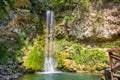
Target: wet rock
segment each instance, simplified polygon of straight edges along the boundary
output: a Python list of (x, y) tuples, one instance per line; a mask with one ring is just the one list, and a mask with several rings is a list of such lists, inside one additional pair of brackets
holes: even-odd
[(10, 64), (8, 64), (0, 65), (0, 80), (17, 80), (20, 76), (21, 78), (22, 74), (27, 70), (23, 69), (25, 68), (20, 65), (16, 63), (17, 64), (12, 63)]

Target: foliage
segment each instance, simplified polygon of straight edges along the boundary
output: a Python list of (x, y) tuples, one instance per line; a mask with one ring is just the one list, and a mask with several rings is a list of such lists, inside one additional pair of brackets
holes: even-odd
[[(90, 5), (90, 1), (88, 0), (80, 0), (76, 6), (76, 8), (74, 10), (73, 14), (75, 18), (75, 23), (78, 23), (79, 20), (79, 23), (84, 22), (89, 14), (90, 10), (89, 12)], [(78, 16), (78, 14), (79, 14), (79, 15)]]
[(62, 70), (64, 70), (66, 66), (65, 67), (65, 63), (64, 60), (68, 58), (69, 58), (70, 54), (69, 56), (69, 53), (56, 53), (55, 56), (56, 60), (58, 60), (58, 68)]
[(69, 23), (67, 22), (72, 23), (74, 20), (74, 16), (70, 14), (66, 14), (64, 18), (65, 22), (65, 23)]
[(1, 45), (0, 50), (0, 58), (1, 56), (0, 60), (0, 64), (5, 64), (11, 62), (9, 63), (14, 62), (21, 62), (21, 61), (23, 54), (22, 49), (21, 51), (23, 44), (24, 46), (24, 43), (21, 36), (21, 38), (19, 37), (16, 38), (18, 39), (9, 40), (5, 40), (4, 38), (6, 38), (6, 35), (3, 37), (2, 36), (3, 40), (5, 41), (1, 42), (0, 43), (0, 47)]
[[(11, 20), (11, 22), (9, 22), (8, 26), (10, 26), (8, 30), (8, 27), (4, 29), (0, 29), (0, 47), (1, 45), (0, 50), (1, 51), (0, 54), (1, 55), (0, 58), (1, 56), (0, 61), (1, 59), (0, 64), (6, 64), (10, 62), (16, 62), (20, 63), (18, 62), (22, 63), (23, 62), (22, 58), (24, 54), (23, 53), (26, 49), (28, 46), (29, 48), (28, 43), (30, 46), (33, 42), (34, 37), (35, 38), (37, 34), (41, 35), (43, 32), (41, 24), (42, 23), (39, 19), (37, 15), (32, 15), (28, 13), (29, 14), (19, 14), (16, 18)], [(14, 32), (14, 28), (15, 29), (19, 30), (16, 32)], [(40, 41), (45, 39), (39, 39)], [(28, 42), (27, 43), (27, 44), (24, 43)], [(42, 46), (44, 45), (39, 45)], [(33, 53), (32, 55), (34, 56)], [(18, 26), (15, 26), (16, 25)]]
[(53, 11), (54, 9), (57, 13), (58, 12), (66, 10), (73, 10), (75, 7), (78, 1), (79, 0), (52, 0)]
[(120, 38), (116, 39), (118, 40), (112, 41), (111, 41), (103, 43), (97, 47), (108, 48), (119, 48), (120, 46)]
[(23, 8), (23, 9), (31, 7), (30, 6), (30, 1), (28, 0), (15, 0), (14, 2), (14, 6), (18, 8)]
[(83, 64), (94, 65), (97, 63), (107, 63), (107, 56), (105, 56), (105, 52), (101, 50), (97, 49), (82, 49), (84, 50), (80, 50), (79, 54), (75, 54), (74, 57), (75, 61), (79, 64)]
[(48, 6), (47, 0), (39, 1), (41, 0), (30, 0), (31, 6), (31, 12), (34, 13), (38, 13), (36, 14), (40, 15), (44, 14), (47, 9), (49, 9), (49, 4)]
[(4, 45), (0, 45), (0, 64), (7, 63), (8, 59), (8, 55), (7, 52), (8, 54), (7, 50)]
[(71, 56), (70, 55), (68, 51), (70, 50), (67, 48), (72, 48), (69, 46), (72, 46), (71, 42), (69, 42), (65, 40), (61, 40), (57, 42), (56, 45), (56, 50), (55, 48), (56, 51), (55, 58), (58, 59), (58, 67), (59, 69), (63, 69), (64, 70), (66, 68), (64, 60), (67, 59), (69, 59), (73, 57)]
[(105, 51), (95, 48), (91, 48), (91, 49), (81, 47), (80, 44), (72, 42), (70, 42), (65, 40), (61, 40), (57, 42), (56, 45), (57, 49), (56, 47), (56, 55), (58, 59), (58, 68), (63, 69), (65, 69), (66, 65), (65, 67), (65, 59), (73, 60), (79, 65), (85, 65), (87, 67), (95, 65), (101, 65), (98, 67), (99, 66), (95, 66), (95, 69), (103, 69), (103, 67), (105, 67), (108, 63), (108, 58), (105, 52)]
[(13, 4), (14, 6), (14, 0), (0, 0), (0, 20), (4, 20), (3, 19), (7, 17), (5, 16), (8, 16), (7, 8), (6, 7), (14, 8)]
[(61, 12), (68, 10), (71, 11), (77, 6), (75, 5), (79, 2), (76, 0), (42, 0), (44, 1), (37, 0), (33, 1), (35, 0), (30, 0), (31, 6), (31, 12), (36, 14), (37, 13), (39, 15), (45, 15), (45, 12), (48, 10), (54, 10), (54, 11), (56, 15), (55, 15), (58, 20), (61, 20), (58, 18), (62, 17)]
[[(30, 0), (28, 1), (22, 0), (16, 0), (16, 2), (15, 7), (14, 6), (14, 0), (1, 0), (0, 3), (0, 20), (6, 19), (9, 16), (7, 11), (8, 11), (9, 7), (10, 9), (17, 7), (22, 8), (20, 7), (29, 9), (29, 5), (30, 6), (31, 12), (38, 15), (40, 15), (36, 17), (40, 19), (38, 20), (40, 21), (34, 21), (37, 20), (39, 19), (34, 18), (35, 17), (29, 18), (29, 16), (26, 17), (30, 19), (26, 23), (28, 26), (27, 26), (22, 29), (24, 29), (23, 33), (21, 33), (17, 34), (17, 37), (14, 37), (14, 40), (7, 40), (2, 43), (1, 41), (0, 44), (0, 64), (6, 63), (9, 61), (16, 61), (21, 62), (22, 57), (23, 55), (23, 51), (24, 51), (26, 57), (24, 61), (25, 61), (24, 64), (27, 69), (38, 70), (42, 70), (43, 67), (44, 57), (43, 53), (44, 49), (43, 50), (44, 45), (44, 41), (43, 37), (41, 38), (40, 36), (43, 32), (43, 23), (41, 18), (44, 17), (44, 22), (45, 20), (45, 14), (46, 10), (54, 10), (56, 15), (55, 14), (57, 20), (55, 21), (63, 21), (65, 27), (67, 23), (74, 24), (76, 24), (82, 21), (87, 21), (85, 20), (89, 14), (89, 8), (92, 2), (96, 2), (94, 3), (98, 6), (104, 4), (104, 2), (114, 2), (115, 4), (119, 4), (120, 2), (119, 0)], [(94, 65), (97, 63), (107, 63), (107, 58), (104, 51), (97, 49), (89, 49), (81, 47), (82, 46), (78, 43), (73, 42), (71, 41), (61, 40), (56, 42), (56, 56), (58, 59), (59, 60), (58, 67), (62, 68), (66, 66), (64, 64), (64, 59), (68, 59), (73, 60), (78, 64), (84, 65), (82, 64), (89, 65)], [(119, 47), (120, 40), (117, 41), (112, 43), (106, 43), (100, 46), (107, 48)], [(19, 18), (19, 24), (24, 25), (25, 20), (21, 18)], [(25, 39), (28, 39), (28, 36), (31, 42), (29, 44), (29, 40), (26, 48), (25, 44)], [(62, 39), (66, 38), (66, 34), (64, 35), (59, 35), (57, 36), (59, 39), (64, 38)], [(34, 26), (28, 25), (30, 21), (31, 21), (36, 24)], [(96, 16), (97, 20), (96, 21), (100, 18), (100, 15), (98, 13)], [(16, 4), (19, 4), (19, 1), (20, 1), (25, 4), (18, 5)], [(36, 38), (36, 34), (39, 34), (39, 37)], [(35, 39), (32, 43), (33, 36)], [(96, 27), (99, 26), (95, 24), (94, 26)], [(8, 37), (10, 36), (2, 35)], [(33, 31), (36, 31), (34, 34)], [(21, 49), (25, 48), (24, 50)], [(38, 27), (33, 27), (36, 26)]]
[(120, 1), (118, 0), (90, 0), (90, 1), (95, 3), (98, 4), (109, 3), (110, 2), (116, 4), (120, 4)]
[[(76, 20), (83, 21), (85, 20), (83, 19), (86, 19), (89, 14), (90, 10), (89, 12), (91, 4), (92, 6), (96, 6), (100, 7), (100, 5), (103, 5), (110, 2), (112, 3), (116, 3), (114, 4), (118, 3), (119, 5), (120, 1), (118, 0), (51, 0), (51, 2), (48, 0), (49, 4), (51, 4), (52, 8), (52, 10), (54, 10), (56, 14), (56, 17), (57, 21), (61, 19), (62, 17), (64, 21), (64, 17), (69, 16), (65, 14), (71, 13), (68, 15), (71, 15), (72, 13), (72, 15), (75, 20), (76, 22)], [(70, 12), (71, 11), (73, 12)]]
[(44, 62), (43, 48), (43, 40), (42, 42), (43, 39), (41, 37), (37, 36), (37, 37), (34, 41), (34, 43), (32, 47), (26, 50), (24, 51), (26, 52), (24, 52), (27, 58), (25, 59), (24, 60), (24, 65), (29, 71), (29, 69), (32, 70), (43, 70)]
[(71, 46), (72, 46), (71, 42), (69, 42), (65, 40), (61, 40), (57, 42), (56, 45), (56, 50), (55, 48), (56, 52), (61, 52), (61, 53), (66, 51), (63, 50), (65, 50)]
[(33, 47), (33, 48), (28, 56), (28, 57), (25, 62), (24, 64), (27, 69), (38, 70), (42, 70), (44, 68), (42, 67), (43, 65), (44, 60), (43, 62), (44, 56), (41, 50), (42, 49), (37, 49), (37, 47)]

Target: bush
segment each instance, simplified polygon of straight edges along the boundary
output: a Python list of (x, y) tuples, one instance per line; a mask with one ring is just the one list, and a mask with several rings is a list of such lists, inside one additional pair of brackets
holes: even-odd
[[(57, 47), (56, 52), (55, 58), (56, 56), (58, 60), (58, 68), (62, 70), (65, 70), (66, 69), (65, 60), (72, 60), (76, 62), (78, 67), (83, 65), (85, 67), (81, 70), (85, 70), (83, 69), (90, 71), (90, 70), (92, 71), (99, 70), (103, 70), (108, 64), (108, 58), (105, 51), (102, 50), (97, 48), (89, 48), (91, 49), (81, 47), (81, 45), (77, 43), (71, 42), (65, 40), (61, 40), (56, 43), (56, 49)], [(91, 66), (95, 67), (92, 69)]]
[(43, 51), (41, 51), (41, 49), (37, 47), (33, 47), (33, 48), (25, 61), (24, 64), (27, 69), (36, 70), (42, 70), (44, 65), (44, 58)]
[(0, 64), (7, 63), (8, 61), (8, 54), (7, 50), (4, 45), (0, 45)]
[(41, 38), (43, 37), (37, 36), (38, 37), (34, 39), (34, 43), (33, 46), (29, 46), (31, 45), (27, 46), (28, 49), (25, 50), (24, 53), (26, 56), (25, 57), (27, 58), (24, 58), (24, 65), (26, 68), (26, 69), (34, 71), (37, 70), (43, 70), (44, 62), (44, 56), (43, 52), (44, 48), (43, 50), (43, 44), (44, 46), (43, 41), (45, 39)]
[(100, 49), (96, 49), (92, 48), (94, 49), (86, 49), (80, 50), (79, 54), (75, 54), (73, 55), (74, 57), (74, 61), (75, 59), (76, 63), (81, 64), (94, 65), (97, 63), (107, 63), (108, 59), (107, 61), (107, 56), (105, 55), (105, 51), (99, 50)]
[(6, 6), (7, 7), (13, 8), (14, 2), (14, 0), (0, 0), (0, 21), (1, 21), (8, 17), (8, 14)]
[(68, 58), (69, 58), (70, 54), (69, 56), (69, 53), (56, 53), (55, 56), (56, 60), (58, 60), (58, 68), (63, 70), (63, 68), (64, 70), (66, 66), (65, 65), (65, 61), (64, 60)]
[(120, 46), (120, 38), (116, 39), (118, 40), (113, 41), (109, 42), (111, 41), (101, 44), (100, 47), (105, 48), (119, 48)]

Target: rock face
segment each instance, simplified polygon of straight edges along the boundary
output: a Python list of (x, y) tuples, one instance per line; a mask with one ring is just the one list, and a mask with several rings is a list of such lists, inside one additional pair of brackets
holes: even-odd
[[(20, 50), (24, 47), (24, 43), (23, 43), (26, 38), (30, 38), (28, 39), (31, 40), (35, 37), (37, 31), (41, 30), (43, 29), (35, 29), (38, 28), (42, 28), (40, 27), (39, 26), (39, 20), (37, 15), (34, 16), (31, 14), (29, 9), (26, 9), (29, 7), (29, 3), (28, 1), (30, 0), (17, 0), (15, 3), (16, 8), (14, 9), (16, 10), (13, 10), (9, 9), (8, 14), (10, 16), (3, 21), (0, 21), (0, 47), (1, 45), (0, 50), (0, 80), (18, 80), (17, 78), (21, 76), (24, 72), (26, 72), (24, 68), (22, 67), (22, 63), (21, 65), (17, 64), (17, 62), (20, 63), (22, 62), (23, 51), (22, 53)], [(28, 3), (28, 5), (25, 4)], [(19, 54), (19, 50), (20, 52)]]
[(12, 64), (8, 64), (0, 65), (0, 80), (17, 80), (21, 75), (22, 77), (22, 74), (26, 72), (24, 68), (25, 67), (23, 67), (18, 64), (10, 63)]
[[(103, 6), (99, 7), (101, 9), (98, 9), (92, 6), (92, 4), (89, 8), (89, 12), (87, 16), (86, 14), (86, 18), (83, 20), (81, 20), (81, 17), (77, 16), (80, 14), (79, 10), (79, 8), (77, 12), (73, 11), (73, 16), (74, 16), (76, 20), (75, 22), (71, 24), (72, 23), (67, 22), (67, 24), (61, 26), (61, 28), (58, 32), (60, 35), (60, 33), (63, 34), (68, 34), (68, 36), (76, 37), (76, 38), (84, 40), (85, 39), (100, 40), (107, 40), (105, 39), (109, 40), (116, 37), (119, 37), (120, 33), (120, 7), (118, 6), (113, 5), (115, 4), (110, 3), (108, 4), (104, 4)], [(82, 16), (81, 14), (80, 16)]]

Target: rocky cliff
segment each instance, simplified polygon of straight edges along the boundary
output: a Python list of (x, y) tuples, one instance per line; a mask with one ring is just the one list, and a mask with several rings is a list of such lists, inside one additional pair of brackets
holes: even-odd
[[(60, 28), (57, 33), (59, 34), (66, 35), (71, 38), (72, 37), (77, 39), (86, 40), (94, 40), (98, 41), (111, 40), (118, 38), (120, 38), (120, 14), (119, 16), (120, 12), (120, 6), (118, 5), (116, 5), (112, 3), (104, 3), (98, 6), (94, 6), (93, 4), (89, 4), (88, 8), (87, 6), (87, 11), (89, 12), (85, 12), (85, 10), (81, 10), (81, 6), (79, 4), (77, 8), (76, 7), (72, 13), (71, 11), (72, 15), (73, 19), (74, 17), (73, 22), (67, 21), (69, 22), (63, 22), (63, 24), (61, 25), (57, 25), (61, 27)], [(82, 17), (83, 15), (84, 17), (84, 18)]]

